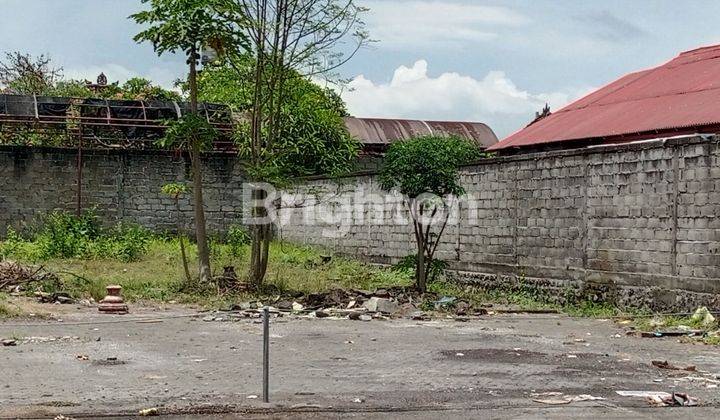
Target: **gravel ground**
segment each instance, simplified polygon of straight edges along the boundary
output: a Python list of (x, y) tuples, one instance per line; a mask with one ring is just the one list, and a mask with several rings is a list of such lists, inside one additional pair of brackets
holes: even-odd
[[(669, 338), (639, 338), (626, 336), (622, 328), (607, 320), (577, 319), (559, 315), (496, 315), (465, 322), (444, 319), (431, 321), (391, 320), (358, 321), (291, 317), (274, 318), (271, 327), (271, 404), (261, 403), (261, 325), (250, 319), (228, 322), (207, 322), (184, 308), (140, 309), (127, 316), (102, 315), (89, 308), (63, 314), (63, 321), (0, 321), (0, 338), (17, 338), (17, 346), (0, 347), (0, 417), (113, 416), (127, 418), (143, 409), (157, 407), (160, 414), (178, 418), (198, 417), (233, 418), (241, 414), (249, 418), (447, 418), (720, 418), (720, 395), (711, 380), (720, 374), (720, 353), (713, 347), (681, 343)], [(699, 407), (652, 407), (641, 398), (618, 396), (616, 390), (686, 392), (699, 400)], [(604, 399), (572, 402), (561, 405), (548, 405), (533, 400), (559, 398), (538, 393), (559, 392), (569, 396), (590, 395)], [(663, 370), (650, 365), (651, 360), (666, 360), (676, 365), (696, 365), (699, 372)]]

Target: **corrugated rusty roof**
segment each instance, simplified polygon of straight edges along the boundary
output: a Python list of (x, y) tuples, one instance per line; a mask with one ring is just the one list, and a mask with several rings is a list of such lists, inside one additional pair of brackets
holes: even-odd
[(346, 117), (345, 122), (350, 134), (359, 139), (362, 144), (373, 146), (381, 146), (388, 145), (395, 141), (423, 135), (440, 135), (445, 136), (453, 134), (473, 140), (480, 146), (485, 148), (497, 143), (498, 139), (494, 132), (486, 124), (473, 122), (422, 121), (416, 120), (366, 118)]
[(489, 149), (492, 150), (536, 146), (567, 141), (592, 140), (607, 142), (645, 137), (649, 134), (656, 133), (699, 131), (720, 124), (720, 44), (684, 52), (670, 62), (655, 68), (629, 74), (583, 98), (513, 134)]

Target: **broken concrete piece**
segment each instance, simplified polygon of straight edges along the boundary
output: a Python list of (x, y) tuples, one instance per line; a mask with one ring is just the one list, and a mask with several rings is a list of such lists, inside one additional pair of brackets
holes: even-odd
[(316, 318), (326, 318), (330, 316), (331, 315), (326, 312), (321, 310), (318, 310), (314, 312)]
[(362, 305), (369, 311), (372, 312), (380, 312), (390, 314), (397, 312), (399, 308), (397, 302), (388, 299), (376, 297), (372, 297)]
[(715, 318), (710, 312), (707, 307), (704, 306), (697, 309), (691, 318), (691, 320), (695, 322), (699, 322), (705, 327), (710, 326), (715, 323)]

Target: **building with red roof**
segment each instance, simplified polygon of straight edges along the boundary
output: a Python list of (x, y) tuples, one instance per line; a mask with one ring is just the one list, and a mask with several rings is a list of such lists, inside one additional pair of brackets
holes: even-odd
[(490, 151), (521, 152), (573, 148), (601, 144), (610, 144), (687, 134), (720, 132), (720, 44), (684, 52), (669, 62), (658, 67), (629, 74), (561, 109), (546, 116), (541, 116), (529, 125), (489, 148)]

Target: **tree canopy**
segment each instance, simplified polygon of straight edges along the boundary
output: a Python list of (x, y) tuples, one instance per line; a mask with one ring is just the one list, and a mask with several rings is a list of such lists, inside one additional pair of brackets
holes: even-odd
[(384, 190), (396, 190), (412, 199), (426, 193), (430, 193), (442, 197), (448, 195), (460, 195), (465, 192), (459, 181), (459, 167), (481, 157), (482, 153), (476, 145), (467, 139), (456, 137), (450, 137), (424, 136), (394, 143), (389, 148), (384, 158), (379, 177), (380, 184)]
[[(306, 78), (296, 75), (288, 78), (284, 89), (285, 93), (280, 115), (279, 134), (275, 141), (261, 151), (263, 165), (250, 168), (256, 177), (279, 185), (294, 177), (324, 173), (337, 174), (353, 169), (359, 148), (359, 142), (350, 136), (342, 119), (347, 113), (344, 103), (332, 89), (322, 87)], [(231, 65), (225, 64), (206, 67), (198, 78), (199, 98), (204, 101), (227, 104), (242, 116), (236, 135), (236, 140), (241, 158), (249, 159), (251, 152), (250, 122), (247, 117), (253, 107), (254, 83), (252, 77), (254, 63), (251, 58), (244, 56)]]

